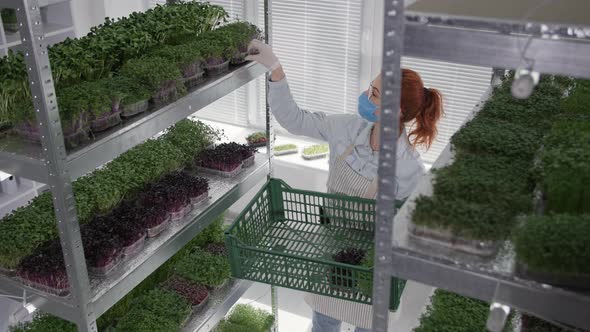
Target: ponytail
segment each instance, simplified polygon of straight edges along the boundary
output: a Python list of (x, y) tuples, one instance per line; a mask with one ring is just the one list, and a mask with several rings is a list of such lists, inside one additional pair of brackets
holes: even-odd
[(412, 146), (422, 145), (429, 149), (438, 132), (437, 128), (437, 124), (443, 113), (442, 106), (442, 96), (439, 90), (431, 88), (424, 88), (424, 95), (425, 93), (424, 103), (420, 110), (416, 115), (415, 124), (415, 128), (410, 132), (409, 137), (413, 137)]
[(439, 90), (431, 88), (425, 88), (419, 74), (412, 70), (407, 69), (403, 69), (402, 74), (402, 80), (401, 103), (402, 114), (400, 124), (400, 131), (406, 123), (413, 122), (413, 128), (408, 136), (414, 146), (422, 145), (429, 149), (437, 134), (437, 124), (443, 113), (443, 104), (442, 95)]

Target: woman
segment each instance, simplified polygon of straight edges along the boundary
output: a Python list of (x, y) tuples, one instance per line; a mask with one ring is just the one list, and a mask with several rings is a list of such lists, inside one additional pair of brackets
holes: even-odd
[[(328, 192), (374, 199), (376, 195), (380, 129), (379, 121), (381, 98), (381, 76), (377, 77), (371, 84), (368, 90), (359, 96), (358, 114), (327, 115), (321, 112), (315, 113), (300, 109), (293, 99), (283, 70), (278, 59), (269, 46), (255, 39), (250, 43), (248, 60), (257, 61), (271, 71), (268, 100), (272, 111), (278, 122), (292, 134), (303, 135), (327, 141), (330, 147), (330, 158), (329, 177), (327, 185)], [(400, 124), (400, 134), (397, 144), (397, 157), (396, 180), (398, 185), (396, 199), (403, 201), (411, 194), (424, 170), (424, 166), (415, 147), (421, 145), (429, 148), (437, 133), (437, 124), (442, 114), (442, 97), (438, 90), (425, 88), (419, 75), (411, 70), (403, 69), (402, 76)], [(307, 295), (306, 301), (314, 311), (312, 332), (339, 332), (342, 320), (357, 326), (356, 332), (369, 331), (372, 321), (372, 310), (371, 306), (318, 295)], [(404, 124), (413, 123), (413, 129), (407, 136)]]

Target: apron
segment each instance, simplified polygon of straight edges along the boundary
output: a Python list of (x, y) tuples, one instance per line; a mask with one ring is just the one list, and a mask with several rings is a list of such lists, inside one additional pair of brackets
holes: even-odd
[[(327, 188), (329, 193), (335, 193), (371, 199), (376, 197), (378, 176), (375, 176), (374, 180), (369, 180), (355, 172), (344, 160), (353, 152), (354, 145), (350, 144), (341, 156), (339, 156), (330, 170), (328, 179)], [(306, 302), (313, 310), (322, 314), (354, 325), (361, 328), (370, 329), (372, 324), (372, 306), (370, 305), (314, 294), (308, 294), (304, 297)], [(329, 202), (327, 208), (330, 219), (330, 223), (334, 223), (334, 219), (338, 220), (337, 212), (330, 212)], [(355, 220), (353, 216), (343, 216), (350, 221)]]

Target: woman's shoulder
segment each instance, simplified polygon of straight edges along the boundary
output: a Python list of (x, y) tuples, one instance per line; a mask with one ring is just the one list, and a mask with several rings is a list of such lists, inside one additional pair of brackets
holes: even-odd
[(423, 164), (421, 159), (420, 154), (416, 149), (411, 143), (405, 129), (404, 129), (398, 140), (398, 147), (397, 153), (398, 159), (413, 160), (417, 161), (418, 163)]
[(330, 120), (337, 130), (341, 132), (346, 130), (349, 135), (355, 136), (361, 130), (367, 126), (367, 122), (355, 114), (333, 114), (326, 117)]

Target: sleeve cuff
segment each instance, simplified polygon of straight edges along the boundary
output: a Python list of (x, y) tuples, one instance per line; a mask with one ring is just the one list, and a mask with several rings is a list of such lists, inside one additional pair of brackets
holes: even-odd
[(290, 98), (291, 92), (290, 93), (290, 88), (286, 77), (285, 77), (279, 81), (272, 81), (268, 80), (269, 94), (272, 96), (276, 96), (281, 99), (285, 99)]
[(286, 86), (288, 86), (288, 84), (286, 76), (284, 78), (278, 81), (272, 81), (269, 76), (268, 83), (271, 88)]

